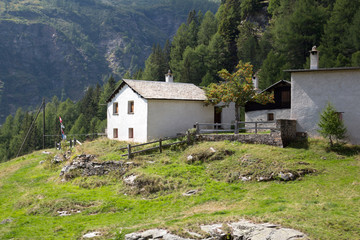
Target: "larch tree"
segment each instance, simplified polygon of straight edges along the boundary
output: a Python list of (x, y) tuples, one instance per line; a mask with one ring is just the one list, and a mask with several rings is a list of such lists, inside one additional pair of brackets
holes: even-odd
[(215, 105), (222, 102), (227, 107), (231, 102), (235, 102), (235, 120), (240, 121), (239, 110), (240, 107), (244, 107), (246, 103), (250, 101), (254, 101), (263, 104), (275, 101), (274, 100), (273, 94), (266, 93), (257, 93), (252, 83), (253, 67), (250, 63), (243, 63), (241, 60), (236, 67), (236, 71), (233, 73), (229, 73), (226, 69), (222, 69), (219, 73), (219, 75), (224, 81), (218, 84), (212, 83), (206, 88), (207, 104)]

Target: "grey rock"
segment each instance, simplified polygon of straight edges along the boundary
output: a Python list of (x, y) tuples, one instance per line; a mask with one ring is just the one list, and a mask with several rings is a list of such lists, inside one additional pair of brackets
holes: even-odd
[(4, 224), (13, 222), (13, 219), (9, 218), (7, 219), (5, 219), (0, 222), (0, 224)]
[(112, 171), (119, 171), (120, 174), (125, 174), (125, 173), (131, 165), (127, 165), (120, 161), (95, 162), (96, 158), (94, 155), (79, 155), (68, 165), (63, 168), (60, 173), (60, 176), (64, 176), (66, 179), (75, 177), (80, 174), (71, 174), (71, 172), (75, 170), (79, 170), (81, 176), (88, 176), (99, 175), (99, 176), (107, 174)]
[(222, 224), (215, 224), (211, 225), (204, 225), (200, 226), (200, 229), (205, 232), (211, 235), (211, 236), (215, 236), (223, 233), (221, 229), (222, 228)]
[(184, 196), (190, 196), (195, 194), (198, 193), (198, 190), (190, 190), (182, 194)]
[(299, 232), (299, 231), (287, 228), (280, 228), (282, 229), (278, 229), (270, 236), (270, 240), (285, 240), (296, 239), (300, 239), (304, 240), (309, 238), (303, 233)]
[(64, 160), (62, 155), (56, 154), (58, 155), (55, 155), (52, 161), (52, 162), (56, 164), (62, 162), (64, 161), (62, 160)]
[[(200, 226), (201, 230), (205, 232), (211, 236), (205, 240), (221, 240), (229, 238), (235, 240), (302, 240), (307, 240), (309, 239), (305, 234), (293, 229), (285, 228), (280, 228), (279, 226), (269, 223), (257, 224), (244, 220), (240, 220), (242, 221), (227, 224), (231, 231), (231, 236), (230, 236), (222, 230), (223, 224), (219, 224), (205, 225)], [(168, 233), (166, 230), (153, 229), (140, 233), (135, 233), (127, 234), (125, 237), (126, 240), (138, 240), (153, 239), (176, 240), (186, 240), (179, 236)], [(197, 238), (203, 237), (197, 233), (187, 232), (191, 235)]]
[(293, 174), (290, 172), (286, 173), (280, 172), (278, 176), (281, 180), (286, 181), (294, 180), (295, 178), (294, 174)]
[(92, 238), (96, 237), (101, 236), (101, 233), (99, 232), (94, 231), (96, 232), (90, 232), (84, 235), (83, 234), (83, 238)]
[(167, 230), (157, 229), (150, 229), (152, 230), (148, 230), (142, 233), (141, 232), (141, 237), (147, 239), (151, 238), (154, 239), (161, 238), (169, 232)]

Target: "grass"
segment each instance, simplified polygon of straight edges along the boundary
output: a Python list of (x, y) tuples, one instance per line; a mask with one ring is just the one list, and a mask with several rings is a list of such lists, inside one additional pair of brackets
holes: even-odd
[[(57, 151), (50, 149), (53, 154), (49, 156), (38, 152), (0, 164), (0, 221), (12, 218), (12, 222), (0, 224), (0, 239), (79, 239), (84, 234), (91, 231), (100, 231), (104, 235), (99, 239), (122, 239), (124, 234), (139, 230), (157, 227), (167, 228), (175, 233), (183, 234), (188, 230), (199, 231), (199, 225), (205, 223), (232, 221), (244, 218), (257, 222), (269, 222), (296, 229), (307, 233), (311, 239), (360, 239), (360, 183), (359, 179), (360, 167), (359, 148), (347, 146), (330, 151), (324, 141), (312, 139), (307, 144), (297, 143), (287, 148), (280, 148), (262, 145), (253, 145), (230, 142), (203, 142), (187, 148), (166, 150), (161, 154), (154, 152), (148, 155), (136, 156), (132, 161), (139, 163), (138, 167), (131, 169), (125, 176), (134, 175), (139, 176), (134, 186), (123, 184), (122, 177), (114, 173), (106, 176), (79, 177), (67, 182), (62, 182), (59, 176), (60, 170), (65, 164), (54, 165), (49, 162)], [(77, 146), (72, 154), (96, 154), (101, 161), (121, 160), (116, 149), (122, 147), (124, 143), (103, 139)], [(255, 180), (243, 182), (238, 179), (239, 173), (249, 174), (254, 177), (282, 170), (295, 170), (306, 167), (316, 169), (316, 173), (303, 176), (292, 182), (275, 181), (259, 182)], [(197, 194), (186, 198), (182, 193), (192, 189), (198, 190)], [(58, 211), (73, 211), (71, 216), (60, 217)], [(189, 155), (197, 157), (194, 161), (187, 160)], [(215, 149), (217, 153), (209, 154), (209, 148)], [(38, 163), (45, 160), (44, 164)]]

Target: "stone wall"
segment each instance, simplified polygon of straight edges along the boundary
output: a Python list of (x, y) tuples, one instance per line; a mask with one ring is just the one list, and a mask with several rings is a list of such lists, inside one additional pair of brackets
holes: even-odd
[(275, 146), (284, 147), (288, 146), (290, 142), (296, 138), (296, 120), (281, 119), (276, 121), (276, 129), (270, 131), (272, 132), (264, 135), (263, 133), (259, 134), (214, 134), (198, 135), (197, 138), (198, 140), (211, 141), (223, 141), (225, 140), (243, 142), (241, 143), (263, 144)]

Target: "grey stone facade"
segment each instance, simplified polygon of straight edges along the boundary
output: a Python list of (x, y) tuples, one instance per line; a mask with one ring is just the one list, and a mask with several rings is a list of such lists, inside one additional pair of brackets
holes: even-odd
[(223, 141), (225, 140), (243, 142), (241, 143), (263, 144), (281, 147), (286, 147), (292, 141), (296, 138), (296, 120), (280, 119), (276, 121), (276, 129), (272, 130), (271, 129), (271, 133), (265, 134), (264, 133), (260, 134), (231, 134), (233, 135), (225, 134), (215, 134), (199, 135), (197, 136), (198, 140), (211, 141)]

